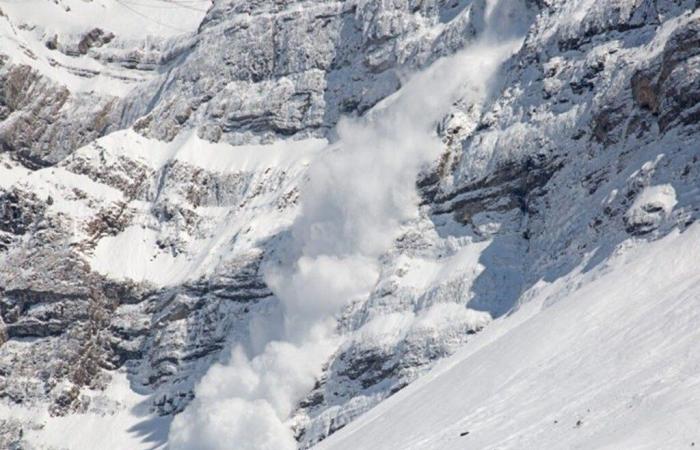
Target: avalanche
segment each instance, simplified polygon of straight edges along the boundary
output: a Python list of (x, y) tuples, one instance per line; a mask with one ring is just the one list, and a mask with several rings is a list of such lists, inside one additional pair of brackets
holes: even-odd
[(684, 448), (700, 445), (700, 358), (697, 347), (700, 287), (700, 3), (695, 0), (315, 0), (284, 1), (210, 0), (0, 0), (0, 449), (399, 449)]
[[(511, 24), (495, 2), (488, 2), (490, 13), (483, 36), (457, 55), (436, 62), (429, 69), (411, 78), (400, 91), (370, 112), (366, 119), (340, 121), (338, 128), (338, 141), (312, 164), (301, 192), (301, 210), (291, 229), (291, 242), (284, 242), (274, 255), (281, 261), (266, 268), (266, 282), (280, 300), (282, 318), (265, 325), (256, 322), (260, 350), (250, 355), (242, 344), (233, 346), (227, 361), (210, 369), (196, 388), (194, 402), (172, 422), (168, 445), (176, 449), (286, 449), (296, 448), (297, 444), (287, 421), (295, 407), (322, 374), (323, 365), (340, 346), (335, 319), (350, 302), (366, 300), (379, 278), (379, 259), (399, 236), (401, 227), (418, 216), (418, 202), (414, 181), (419, 171), (439, 155), (441, 144), (434, 132), (434, 124), (458, 96), (460, 88), (469, 92), (469, 102), (475, 104), (486, 98), (501, 63), (521, 47), (522, 37), (498, 34), (495, 29)], [(504, 8), (514, 15), (518, 8)]]

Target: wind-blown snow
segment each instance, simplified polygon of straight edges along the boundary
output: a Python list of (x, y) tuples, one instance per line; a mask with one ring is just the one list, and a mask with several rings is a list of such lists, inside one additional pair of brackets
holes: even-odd
[[(365, 118), (341, 120), (337, 128), (339, 139), (309, 170), (309, 181), (303, 186), (301, 211), (293, 226), (287, 248), (276, 255), (280, 263), (269, 262), (266, 271), (266, 281), (281, 302), (281, 320), (259, 333), (261, 351), (248, 356), (241, 346), (233, 348), (228, 361), (211, 369), (195, 390), (195, 401), (173, 420), (168, 443), (172, 449), (294, 449), (297, 443), (285, 422), (295, 405), (313, 386), (326, 360), (337, 347), (334, 316), (350, 301), (366, 297), (379, 277), (379, 256), (388, 250), (404, 222), (417, 217), (418, 201), (414, 184), (419, 168), (437, 157), (442, 146), (433, 127), (461, 88), (471, 92), (474, 102), (482, 101), (499, 65), (520, 46), (520, 38), (501, 42), (488, 32), (481, 39), (457, 55), (441, 60), (409, 81), (399, 93), (381, 104)], [(436, 311), (422, 319), (428, 323), (440, 319), (443, 313)], [(248, 426), (232, 425), (242, 413)]]
[(654, 243), (624, 242), (610, 260), (588, 272), (578, 270), (550, 284), (542, 281), (524, 295), (525, 302), (515, 314), (499, 319), (477, 336), (464, 350), (438, 365), (431, 373), (383, 403), (319, 445), (318, 450), (371, 449), (446, 449), (601, 448), (678, 449), (700, 442), (699, 427), (700, 405), (696, 400), (700, 395), (697, 373), (700, 368), (699, 323), (700, 277), (697, 267), (700, 250), (700, 226), (694, 225), (681, 234), (677, 231)]

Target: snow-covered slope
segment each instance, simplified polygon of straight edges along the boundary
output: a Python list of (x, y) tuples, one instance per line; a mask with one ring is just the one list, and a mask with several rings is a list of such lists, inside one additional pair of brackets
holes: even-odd
[(542, 281), (527, 291), (517, 311), (491, 324), (458, 353), (437, 365), (431, 372), (320, 444), (317, 449), (559, 449), (672, 449), (689, 448), (700, 444), (700, 385), (698, 381), (700, 324), (700, 226), (694, 225), (683, 233), (675, 232), (653, 244), (634, 240), (619, 246), (609, 260), (588, 271), (583, 264), (568, 275), (550, 283)]
[[(226, 448), (308, 448), (347, 426), (331, 444), (342, 448), (476, 446), (556, 447), (564, 447), (633, 446), (634, 442), (617, 442), (608, 425), (642, 441), (655, 430), (649, 410), (665, 411), (681, 440), (699, 401), (690, 380), (656, 368), (670, 360), (695, 362), (691, 347), (698, 215), (700, 211), (700, 10), (692, 0), (373, 0), (268, 2), (243, 0), (35, 0), (0, 4), (0, 448), (160, 448)], [(662, 340), (676, 346), (665, 353), (652, 333), (687, 307)], [(631, 413), (612, 411), (635, 394)], [(426, 375), (436, 362), (458, 351), (459, 356)], [(383, 438), (382, 423), (397, 427), (398, 436)], [(672, 403), (679, 392), (688, 393), (683, 405)], [(543, 391), (553, 394), (548, 402), (535, 402)], [(376, 407), (357, 427), (352, 420)], [(653, 384), (636, 379), (652, 371)], [(622, 357), (632, 337), (639, 343)], [(582, 407), (568, 395), (580, 391)]]

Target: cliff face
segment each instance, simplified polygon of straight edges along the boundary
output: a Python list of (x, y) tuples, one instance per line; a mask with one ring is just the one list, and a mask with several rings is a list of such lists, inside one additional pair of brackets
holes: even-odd
[[(467, 85), (436, 126), (442, 145), (441, 155), (417, 176), (421, 213), (401, 226), (401, 234), (380, 259), (380, 277), (369, 296), (346, 307), (338, 318), (339, 343), (313, 388), (296, 406), (289, 422), (301, 447), (311, 446), (409, 383), (523, 301), (521, 295), (539, 280), (555, 281), (580, 266), (597, 267), (628, 240), (654, 240), (690, 226), (699, 215), (700, 14), (695, 0), (553, 0), (525, 1), (512, 11), (508, 3), (477, 0), (286, 2), (224, 0), (178, 3), (155, 15), (146, 6), (105, 0), (34, 1), (37, 10), (61, 15), (59, 21), (16, 5), (3, 6), (0, 15), (0, 382), (1, 411), (0, 440), (19, 447), (51, 445), (50, 421), (89, 415), (120, 415), (134, 406), (109, 390), (124, 375), (131, 390), (143, 395), (142, 410), (167, 417), (183, 410), (192, 399), (195, 383), (234, 344), (255, 347), (255, 325), (280, 315), (278, 300), (265, 282), (263, 266), (274, 259), (299, 211), (309, 166), (329, 151), (340, 117), (380, 114), (385, 99), (406, 88), (408, 75), (464, 48), (484, 34), (487, 15), (499, 10), (513, 28), (527, 30), (521, 48), (500, 67), (486, 94), (475, 103)], [(94, 11), (107, 12), (108, 19), (96, 27)]]

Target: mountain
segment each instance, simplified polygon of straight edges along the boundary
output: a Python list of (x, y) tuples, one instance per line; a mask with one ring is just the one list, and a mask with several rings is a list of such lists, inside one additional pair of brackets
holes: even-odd
[[(695, 225), (682, 234), (675, 232), (649, 245), (632, 244), (600, 266), (587, 271), (579, 270), (552, 283), (540, 283), (528, 290), (526, 302), (512, 316), (494, 322), (454, 356), (438, 364), (434, 370), (319, 445), (320, 449), (393, 448), (643, 448), (666, 449), (693, 448), (698, 442), (699, 391), (695, 375), (698, 363), (697, 301), (700, 283), (695, 263), (699, 249), (700, 229)], [(674, 261), (673, 265), (660, 265), (658, 261)]]
[(0, 448), (254, 448), (417, 448), (683, 448), (695, 443), (700, 402), (694, 380), (700, 357), (692, 345), (697, 335), (700, 190), (700, 2), (688, 0), (348, 0), (344, 1), (156, 0), (24, 0), (0, 5)]

